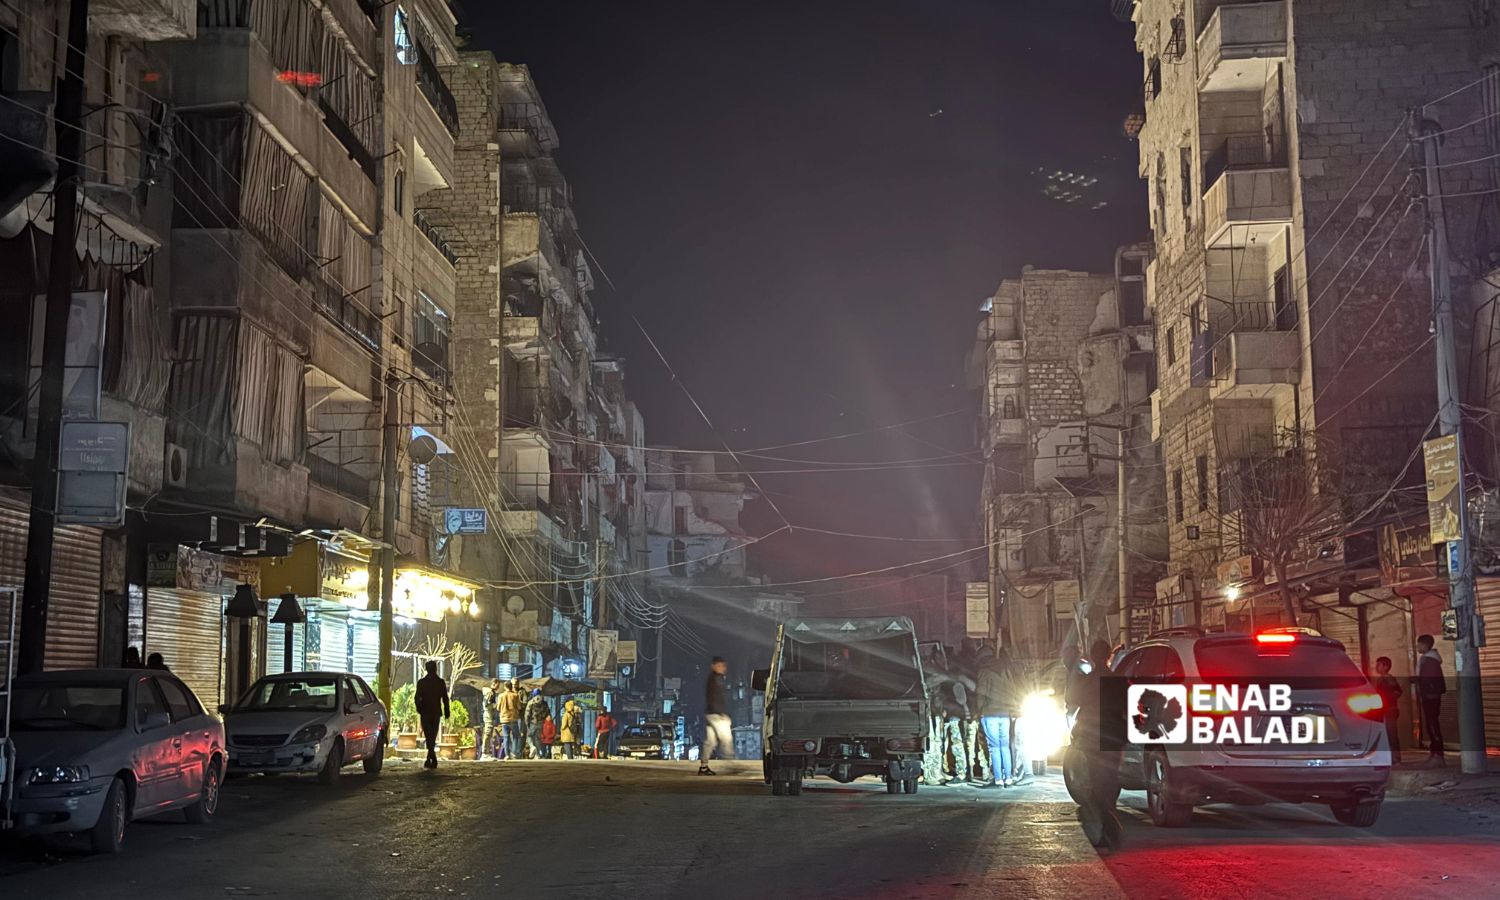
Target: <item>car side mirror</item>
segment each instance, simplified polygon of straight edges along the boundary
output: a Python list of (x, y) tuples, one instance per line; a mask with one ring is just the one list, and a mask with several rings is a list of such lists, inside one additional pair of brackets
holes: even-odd
[(764, 692), (768, 683), (770, 672), (769, 668), (757, 669), (752, 671), (752, 690), (759, 692)]
[(145, 714), (141, 729), (148, 731), (166, 727), (171, 723), (170, 713), (163, 711), (150, 711)]
[(347, 701), (344, 706), (344, 714), (352, 714), (356, 712), (358, 707), (354, 701)]

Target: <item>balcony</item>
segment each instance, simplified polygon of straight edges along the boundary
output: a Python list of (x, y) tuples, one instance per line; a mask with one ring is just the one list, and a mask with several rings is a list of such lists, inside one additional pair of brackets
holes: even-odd
[(503, 533), (510, 537), (526, 539), (540, 539), (562, 546), (562, 535), (545, 502), (538, 500), (536, 507), (524, 509), (504, 509), (499, 511), (500, 525)]
[(1215, 400), (1257, 400), (1270, 399), (1299, 382), (1302, 350), (1300, 331), (1251, 331), (1231, 333), (1221, 340), (1213, 351), (1214, 378), (1210, 386), (1210, 397)]
[(1282, 2), (1248, 2), (1223, 5), (1216, 9), (1197, 40), (1200, 92), (1261, 89), (1268, 66), (1285, 60), (1287, 56), (1286, 4)]
[(417, 54), (416, 83), (419, 91), (431, 106), (451, 138), (457, 138), (460, 130), (460, 126), (456, 100), (443, 77), (432, 54), (422, 42), (418, 41), (415, 45)]
[(93, 0), (89, 10), (89, 30), (104, 34), (122, 36), (144, 41), (157, 41), (193, 39), (197, 32), (197, 3), (192, 0)]
[(1225, 249), (1268, 241), (1290, 224), (1292, 217), (1292, 188), (1284, 141), (1279, 139), (1267, 140), (1263, 135), (1244, 135), (1225, 138), (1204, 162), (1204, 182), (1207, 186), (1204, 197), (1205, 242), (1208, 249)]
[(339, 288), (330, 281), (321, 278), (314, 281), (313, 297), (315, 306), (329, 320), (360, 345), (370, 351), (378, 351), (382, 343), (382, 331), (380, 319), (365, 307), (359, 299), (345, 296)]
[(500, 107), (497, 129), (503, 155), (508, 158), (536, 156), (554, 150), (559, 145), (558, 137), (544, 106), (539, 102), (503, 102)]
[(414, 209), (412, 220), (415, 226), (427, 240), (450, 265), (456, 267), (459, 257), (452, 245), (432, 222), (429, 214), (429, 210), (425, 208)]

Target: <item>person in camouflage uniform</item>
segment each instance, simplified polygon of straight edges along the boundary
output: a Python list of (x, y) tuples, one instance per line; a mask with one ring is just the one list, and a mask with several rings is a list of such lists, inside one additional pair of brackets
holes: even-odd
[(955, 781), (965, 782), (969, 779), (970, 759), (964, 722), (969, 717), (968, 702), (973, 682), (947, 665), (947, 654), (935, 654), (928, 663), (927, 684), (932, 718), (928, 746), (923, 759), (923, 777), (927, 784), (948, 784), (949, 780), (946, 775), (948, 753), (953, 753)]

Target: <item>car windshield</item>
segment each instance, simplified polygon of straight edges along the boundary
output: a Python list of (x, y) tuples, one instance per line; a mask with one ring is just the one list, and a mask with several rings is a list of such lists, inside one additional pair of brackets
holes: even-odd
[(107, 684), (36, 684), (16, 686), (12, 711), (12, 726), (17, 732), (38, 731), (107, 731), (123, 729), (125, 721), (125, 690), (123, 685)]
[(623, 733), (623, 737), (630, 738), (660, 739), (660, 730), (653, 726), (644, 726), (637, 725), (627, 727)]
[(788, 640), (784, 645), (779, 687), (782, 696), (804, 699), (871, 700), (899, 699), (921, 695), (922, 682), (915, 654), (915, 646), (909, 634), (850, 642), (807, 642)]
[(1297, 640), (1287, 644), (1261, 644), (1249, 637), (1200, 641), (1194, 649), (1199, 671), (1203, 679), (1240, 680), (1262, 682), (1288, 683), (1300, 689), (1344, 689), (1363, 686), (1368, 680), (1344, 651), (1335, 644), (1322, 641)]
[(266, 711), (332, 711), (336, 709), (337, 697), (337, 681), (335, 677), (324, 677), (263, 679), (255, 684), (235, 708), (235, 712)]

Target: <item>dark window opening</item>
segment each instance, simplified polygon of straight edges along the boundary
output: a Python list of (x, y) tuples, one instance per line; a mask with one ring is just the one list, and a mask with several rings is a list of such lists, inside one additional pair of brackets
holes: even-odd
[(1169, 366), (1174, 365), (1177, 360), (1175, 341), (1175, 326), (1168, 328), (1166, 334), (1166, 352), (1167, 362)]
[(1174, 470), (1173, 477), (1174, 511), (1175, 521), (1179, 523), (1183, 522), (1185, 514), (1183, 491), (1183, 476), (1181, 470)]
[(1199, 454), (1195, 459), (1198, 499), (1198, 510), (1201, 512), (1209, 510), (1209, 494), (1208, 485), (1209, 479), (1208, 474), (1209, 470), (1207, 456)]
[(1283, 266), (1278, 269), (1273, 278), (1273, 307), (1277, 331), (1292, 331), (1297, 327), (1298, 315), (1295, 300), (1291, 292), (1287, 267)]
[(403, 169), (398, 168), (395, 173), (393, 181), (393, 204), (394, 210), (398, 217), (404, 215), (405, 174)]

